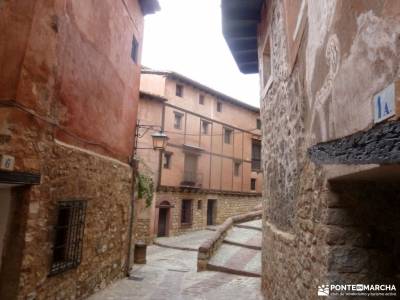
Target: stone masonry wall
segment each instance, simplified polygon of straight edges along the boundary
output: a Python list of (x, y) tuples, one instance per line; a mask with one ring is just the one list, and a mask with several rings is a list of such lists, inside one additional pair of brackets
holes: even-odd
[[(311, 0), (305, 2), (305, 8), (288, 21), (295, 24), (305, 17), (307, 21), (304, 32), (296, 33), (302, 35), (299, 49), (288, 49), (288, 43), (295, 34), (287, 31), (287, 6), (290, 1), (276, 1), (267, 1), (267, 9), (263, 11), (259, 31), (259, 53), (262, 53), (262, 40), (266, 37), (270, 38), (272, 68), (270, 84), (264, 91), (265, 95), (261, 102), (261, 115), (263, 127), (264, 200), (262, 266), (262, 286), (266, 299), (318, 299), (317, 287), (322, 284), (355, 282), (368, 284), (377, 282), (396, 283), (398, 272), (398, 223), (394, 217), (398, 210), (396, 187), (388, 186), (384, 189), (370, 182), (355, 186), (349, 183), (343, 183), (338, 190), (329, 183), (326, 168), (312, 163), (307, 155), (307, 148), (318, 143), (343, 137), (359, 131), (371, 129), (371, 103), (373, 95), (395, 80), (400, 78), (399, 58), (400, 6), (397, 1), (329, 1)], [(289, 62), (288, 54), (295, 55), (293, 67)]]
[[(52, 139), (50, 127), (35, 128), (38, 121), (14, 109), (2, 109), (0, 113), (8, 117), (12, 138), (1, 147), (8, 153), (12, 153), (17, 159), (17, 169), (27, 170), (41, 173), (42, 183), (37, 186), (23, 188), (23, 192), (14, 200), (17, 206), (16, 213), (12, 218), (13, 228), (19, 228), (14, 234), (22, 237), (20, 258), (16, 258), (16, 252), (12, 242), (5, 250), (6, 259), (4, 260), (0, 291), (8, 299), (82, 299), (102, 288), (124, 275), (127, 260), (132, 171), (129, 165), (66, 145)], [(78, 267), (55, 276), (48, 277), (52, 258), (52, 249), (54, 234), (54, 227), (57, 216), (57, 202), (72, 199), (87, 200), (86, 220), (84, 232), (82, 260)], [(9, 288), (9, 278), (15, 278), (19, 291)], [(25, 122), (22, 127), (20, 122)]]
[(329, 254), (327, 258), (328, 276), (328, 281), (334, 283), (344, 282), (352, 283), (381, 284), (395, 284), (397, 288), (400, 283), (400, 221), (398, 217), (400, 213), (399, 196), (399, 188), (397, 184), (364, 182), (350, 184), (335, 183), (332, 189), (336, 195), (326, 204), (329, 208), (323, 222), (328, 225), (324, 241), (329, 245)]
[[(158, 204), (164, 201), (169, 201), (169, 203), (175, 207), (171, 208), (170, 225), (170, 235), (175, 235), (190, 231), (199, 230), (204, 229), (207, 225), (207, 199), (216, 200), (216, 205), (215, 224), (221, 224), (229, 217), (252, 211), (257, 205), (261, 204), (261, 197), (253, 196), (230, 195), (216, 194), (187, 193), (169, 192), (158, 192), (156, 196)], [(192, 199), (192, 209), (193, 217), (191, 225), (181, 225), (181, 207), (182, 199)], [(201, 208), (198, 207), (198, 201), (201, 201)]]

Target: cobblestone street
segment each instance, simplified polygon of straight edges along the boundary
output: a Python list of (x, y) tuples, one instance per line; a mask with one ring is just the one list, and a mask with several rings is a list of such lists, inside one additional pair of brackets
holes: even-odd
[[(160, 300), (177, 299), (208, 299), (212, 300), (231, 299), (243, 299), (250, 300), (262, 299), (260, 291), (260, 277), (249, 277), (211, 271), (197, 272), (196, 268), (197, 252), (192, 251), (205, 239), (212, 235), (213, 231), (205, 230), (174, 237), (158, 239), (156, 242), (164, 246), (153, 245), (148, 248), (147, 265), (135, 265), (130, 279), (124, 279), (112, 285), (103, 291), (91, 297), (90, 300), (105, 300), (146, 299)], [(232, 238), (238, 241), (255, 240), (254, 234), (257, 230), (251, 231), (245, 228), (246, 237), (240, 235), (239, 228), (234, 228), (231, 232)], [(217, 261), (221, 256), (221, 262), (235, 256), (240, 258), (240, 252), (250, 250), (245, 248), (239, 248), (239, 251), (219, 252), (216, 258)], [(174, 249), (165, 247), (187, 248), (187, 250)]]

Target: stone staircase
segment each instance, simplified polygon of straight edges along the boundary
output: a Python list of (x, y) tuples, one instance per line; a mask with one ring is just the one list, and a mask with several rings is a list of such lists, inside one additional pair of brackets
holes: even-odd
[(229, 230), (222, 244), (208, 262), (207, 269), (217, 271), (234, 274), (253, 277), (260, 277), (261, 271), (261, 241), (262, 237), (261, 230), (261, 220), (252, 221), (235, 225)]

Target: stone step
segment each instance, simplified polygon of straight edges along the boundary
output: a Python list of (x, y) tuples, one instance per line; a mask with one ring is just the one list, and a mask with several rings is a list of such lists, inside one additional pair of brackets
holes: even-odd
[(196, 252), (198, 251), (198, 248), (191, 247), (175, 246), (162, 243), (158, 242), (154, 242), (153, 244), (158, 246), (161, 247), (172, 249), (187, 251), (191, 251)]
[(249, 225), (237, 224), (238, 225), (234, 225), (234, 227), (248, 229), (260, 231), (262, 231), (262, 228), (254, 226)]
[(236, 242), (232, 240), (226, 239), (224, 239), (223, 243), (232, 245), (242, 247), (261, 251), (261, 246), (252, 245), (248, 244), (244, 244)]
[(207, 270), (220, 272), (237, 275), (241, 276), (254, 277), (261, 277), (261, 274), (259, 273), (245, 271), (233, 269), (221, 266), (214, 265), (209, 263), (208, 265), (207, 263)]
[(229, 230), (226, 238), (225, 239), (235, 244), (250, 246), (252, 248), (259, 250), (261, 249), (262, 237), (262, 233), (259, 231), (247, 228), (233, 227), (233, 228)]

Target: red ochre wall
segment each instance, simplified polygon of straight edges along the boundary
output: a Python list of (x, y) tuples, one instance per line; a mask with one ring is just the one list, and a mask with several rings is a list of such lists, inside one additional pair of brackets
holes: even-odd
[(143, 19), (138, 0), (88, 0), (82, 1), (40, 0), (20, 1), (12, 0), (0, 2), (0, 100), (13, 100), (43, 117), (50, 119), (58, 125), (55, 135), (56, 139), (125, 161), (131, 152), (136, 118), (140, 72), (140, 65), (134, 63), (131, 57), (132, 41), (134, 35), (141, 48), (142, 41)]

